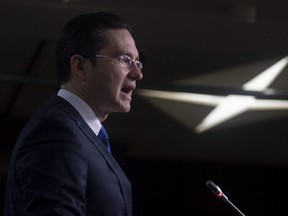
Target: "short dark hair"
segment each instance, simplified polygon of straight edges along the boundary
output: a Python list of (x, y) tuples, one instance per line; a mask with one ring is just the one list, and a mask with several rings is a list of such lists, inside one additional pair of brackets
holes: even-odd
[(131, 32), (129, 25), (120, 17), (114, 14), (105, 12), (98, 12), (96, 13), (91, 13), (79, 15), (72, 19), (66, 24), (61, 32), (56, 51), (56, 70), (57, 80), (59, 85), (63, 84), (69, 80), (71, 71), (70, 64), (70, 59), (72, 55), (78, 54), (84, 56), (92, 56), (97, 54), (103, 47), (107, 45), (108, 41), (106, 39), (104, 34), (105, 30), (114, 29), (126, 29)]

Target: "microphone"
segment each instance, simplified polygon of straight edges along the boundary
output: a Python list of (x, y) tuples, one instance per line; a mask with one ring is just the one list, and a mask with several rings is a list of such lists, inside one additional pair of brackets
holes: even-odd
[(206, 183), (207, 188), (215, 195), (223, 201), (229, 204), (239, 215), (244, 216), (246, 216), (231, 202), (230, 202), (228, 198), (222, 191), (213, 181), (209, 180)]

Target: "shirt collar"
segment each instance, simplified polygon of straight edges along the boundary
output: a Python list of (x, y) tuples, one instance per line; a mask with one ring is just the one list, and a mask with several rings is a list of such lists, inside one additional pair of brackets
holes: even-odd
[(102, 126), (96, 114), (88, 104), (86, 103), (79, 97), (73, 93), (69, 91), (64, 89), (60, 89), (57, 94), (57, 95), (61, 97), (67, 101), (77, 110), (84, 120), (94, 132), (97, 136)]

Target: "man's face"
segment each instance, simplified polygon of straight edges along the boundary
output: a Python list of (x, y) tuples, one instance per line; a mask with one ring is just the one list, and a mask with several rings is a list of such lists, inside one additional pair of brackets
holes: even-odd
[[(124, 67), (118, 64), (117, 59), (107, 58), (96, 58), (96, 65), (91, 64), (87, 71), (87, 80), (84, 86), (84, 96), (86, 101), (93, 109), (99, 117), (114, 112), (128, 112), (130, 109), (130, 103), (132, 99), (132, 93), (136, 86), (136, 81), (142, 79), (142, 74), (133, 61), (130, 67)], [(128, 55), (132, 60), (138, 59), (139, 55), (134, 40), (128, 30), (124, 29), (119, 30), (108, 30), (105, 32), (105, 36), (108, 40), (108, 44), (97, 54), (115, 57), (123, 54)]]

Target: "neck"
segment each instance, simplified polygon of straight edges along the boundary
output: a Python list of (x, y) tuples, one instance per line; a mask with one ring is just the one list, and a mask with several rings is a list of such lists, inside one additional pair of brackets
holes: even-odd
[(91, 108), (95, 113), (101, 123), (106, 119), (107, 119), (108, 115), (109, 114), (104, 114), (100, 112), (98, 112), (98, 110), (93, 104), (89, 102), (89, 99), (84, 95), (86, 94), (84, 94), (76, 88), (73, 88), (69, 85), (63, 84), (62, 86), (61, 84), (61, 89), (67, 90), (67, 91), (71, 92), (76, 95), (84, 101), (87, 105), (91, 107)]

